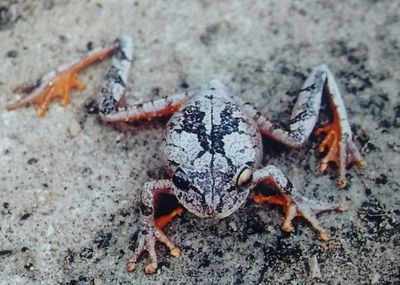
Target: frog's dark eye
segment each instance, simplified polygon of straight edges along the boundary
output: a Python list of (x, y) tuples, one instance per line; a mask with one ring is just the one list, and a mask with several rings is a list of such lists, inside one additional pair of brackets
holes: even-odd
[(181, 168), (178, 168), (175, 172), (172, 177), (172, 181), (175, 186), (180, 189), (185, 191), (189, 189), (190, 185), (190, 183), (187, 177), (187, 176)]
[(237, 180), (236, 185), (239, 189), (243, 190), (247, 188), (251, 185), (253, 179), (253, 175), (252, 171), (248, 168), (244, 168), (238, 176)]

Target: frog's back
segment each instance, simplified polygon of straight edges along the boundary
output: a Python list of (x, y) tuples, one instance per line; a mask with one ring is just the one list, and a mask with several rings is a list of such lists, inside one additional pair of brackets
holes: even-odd
[(251, 167), (257, 167), (261, 156), (261, 138), (258, 130), (253, 121), (246, 116), (230, 94), (220, 82), (212, 81), (172, 116), (168, 124), (162, 147), (166, 161), (171, 167), (177, 166), (200, 171), (208, 169), (214, 169), (220, 172), (231, 172), (247, 164)]

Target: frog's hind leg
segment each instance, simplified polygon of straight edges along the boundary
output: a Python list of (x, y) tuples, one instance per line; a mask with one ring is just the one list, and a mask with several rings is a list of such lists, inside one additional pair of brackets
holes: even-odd
[(172, 94), (158, 99), (145, 102), (126, 107), (121, 107), (122, 97), (120, 101), (115, 100), (114, 96), (109, 94), (102, 97), (100, 104), (100, 116), (103, 121), (116, 123), (123, 122), (130, 122), (142, 120), (151, 120), (155, 118), (173, 114), (192, 96), (192, 92), (188, 91), (188, 92)]
[(326, 133), (326, 136), (319, 147), (319, 152), (326, 152), (320, 163), (320, 170), (324, 171), (329, 163), (333, 163), (338, 166), (339, 178), (337, 184), (339, 188), (344, 188), (346, 184), (346, 166), (349, 164), (355, 164), (360, 168), (366, 167), (366, 163), (362, 159), (360, 154), (352, 140), (352, 134), (344, 104), (334, 77), (332, 73), (326, 65), (322, 64), (314, 68), (306, 80), (300, 92), (291, 117), (289, 131), (282, 129), (265, 117), (260, 114), (255, 108), (245, 102), (245, 109), (250, 116), (255, 120), (262, 134), (268, 136), (289, 146), (296, 147), (301, 146), (310, 135), (316, 124), (321, 104), (321, 100), (322, 94), (327, 94), (333, 115), (333, 121), (321, 129), (317, 130), (316, 134)]
[(17, 102), (6, 105), (6, 110), (12, 110), (23, 107), (30, 104), (34, 104), (38, 105), (38, 115), (42, 117), (46, 114), (49, 105), (53, 100), (58, 99), (63, 106), (68, 105), (70, 101), (70, 89), (84, 90), (85, 86), (78, 78), (78, 72), (97, 61), (101, 60), (113, 53), (119, 48), (120, 43), (120, 39), (117, 39), (116, 41), (103, 48), (93, 50), (83, 57), (61, 66), (55, 70), (48, 73), (34, 84), (25, 85), (15, 90), (25, 96)]
[(124, 45), (121, 45), (121, 49), (114, 55), (111, 66), (107, 72), (100, 91), (99, 104), (99, 111), (101, 119), (106, 122), (129, 122), (141, 120), (151, 120), (154, 118), (172, 114), (179, 109), (181, 105), (187, 101), (192, 96), (193, 92), (186, 92), (174, 94), (158, 99), (136, 104), (128, 107), (123, 106), (125, 88), (127, 76), (132, 59), (132, 51), (128, 44)]
[(301, 197), (295, 188), (286, 176), (276, 167), (272, 165), (270, 165), (258, 170), (256, 170), (253, 175), (253, 187), (262, 182), (271, 184), (278, 190), (279, 194), (273, 196), (255, 195), (251, 198), (257, 203), (261, 203), (265, 202), (282, 206), (284, 209), (285, 215), (285, 219), (282, 226), (282, 230), (286, 232), (293, 232), (292, 220), (296, 217), (302, 217), (309, 222), (313, 229), (317, 232), (321, 240), (328, 240), (329, 236), (324, 228), (319, 225), (316, 215), (322, 212), (336, 210), (343, 211), (347, 209), (347, 204), (338, 204), (334, 205), (311, 200)]
[(112, 110), (106, 108), (101, 111), (104, 106), (100, 105), (100, 115), (102, 120), (106, 122), (113, 122), (117, 123), (122, 122), (130, 122), (142, 120), (151, 120), (155, 118), (174, 114), (191, 96), (193, 94), (189, 91), (187, 92), (174, 94), (163, 97), (162, 98), (145, 102), (126, 107), (121, 107), (112, 100), (108, 100), (114, 105), (115, 104), (116, 108)]

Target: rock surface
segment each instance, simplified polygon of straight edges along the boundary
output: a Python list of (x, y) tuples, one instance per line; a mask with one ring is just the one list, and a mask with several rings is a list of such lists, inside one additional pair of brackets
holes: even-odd
[[(289, 1), (211, 1), (207, 0), (189, 1), (41, 1), (1, 0), (0, 5), (0, 169), (0, 284), (316, 284), (399, 284), (400, 242), (400, 196), (398, 172), (400, 168), (400, 1)], [(34, 81), (41, 75), (97, 46), (110, 42), (121, 34), (130, 34), (135, 40), (134, 67), (129, 75), (128, 102), (138, 102), (201, 85), (213, 78), (222, 80), (239, 96), (254, 103), (262, 112), (278, 122), (287, 123), (299, 89), (311, 68), (321, 62), (327, 63), (335, 74), (344, 97), (357, 144), (369, 166), (365, 171), (350, 169), (348, 173), (349, 186), (343, 192), (336, 189), (334, 171), (322, 176), (317, 170), (318, 159), (316, 153), (318, 138), (312, 137), (302, 149), (292, 150), (265, 143), (265, 164), (272, 163), (280, 167), (306, 197), (326, 201), (347, 201), (351, 206), (348, 212), (321, 215), (320, 220), (333, 237), (329, 242), (320, 242), (304, 221), (298, 220), (294, 234), (285, 234), (280, 231), (281, 210), (276, 207), (249, 203), (232, 216), (220, 221), (200, 220), (187, 213), (167, 227), (167, 233), (184, 251), (180, 258), (170, 257), (165, 247), (159, 246), (160, 270), (153, 276), (144, 275), (145, 255), (136, 273), (127, 273), (124, 268), (137, 240), (139, 195), (143, 182), (160, 176), (162, 167), (156, 154), (162, 130), (162, 123), (142, 124), (134, 132), (122, 133), (102, 123), (89, 111), (110, 60), (96, 64), (80, 75), (88, 88), (83, 92), (74, 92), (72, 103), (66, 109), (53, 102), (46, 118), (38, 118), (34, 106), (7, 113), (2, 106), (15, 99), (11, 88), (25, 81)]]

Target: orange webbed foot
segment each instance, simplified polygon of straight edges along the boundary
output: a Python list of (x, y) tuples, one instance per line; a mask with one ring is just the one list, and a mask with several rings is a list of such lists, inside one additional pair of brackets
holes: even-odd
[(355, 164), (359, 169), (365, 168), (367, 165), (362, 159), (360, 154), (351, 137), (351, 132), (347, 133), (343, 132), (337, 116), (335, 116), (333, 121), (327, 125), (316, 130), (315, 134), (317, 135), (326, 134), (318, 149), (319, 153), (326, 153), (324, 157), (321, 159), (319, 167), (320, 171), (323, 172), (327, 169), (327, 166), (331, 163), (338, 167), (339, 177), (337, 184), (338, 188), (343, 189), (346, 185), (346, 166)]
[(62, 66), (55, 71), (50, 72), (44, 76), (37, 84), (23, 85), (16, 88), (16, 91), (27, 95), (17, 102), (6, 105), (6, 110), (14, 110), (30, 104), (34, 104), (38, 106), (38, 115), (41, 117), (45, 116), (49, 105), (53, 100), (58, 99), (63, 106), (70, 104), (70, 89), (76, 89), (82, 92), (85, 88), (85, 85), (78, 79), (78, 72), (95, 62), (103, 59), (115, 51), (117, 47), (117, 43), (113, 43), (102, 49), (98, 49), (91, 52), (82, 59), (76, 60), (69, 64)]
[(72, 69), (73, 70), (67, 70), (61, 73), (54, 75), (54, 79), (50, 80), (48, 83), (39, 85), (33, 92), (32, 94), (15, 103), (8, 104), (6, 107), (7, 110), (13, 110), (25, 106), (29, 104), (34, 104), (38, 106), (38, 114), (41, 118), (47, 113), (48, 107), (51, 102), (56, 99), (59, 99), (62, 105), (65, 106), (70, 103), (70, 89), (77, 89), (81, 91), (85, 89), (85, 85), (78, 79), (77, 75), (77, 71)]

